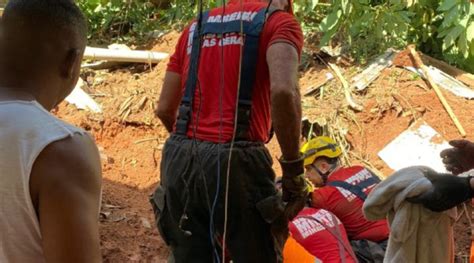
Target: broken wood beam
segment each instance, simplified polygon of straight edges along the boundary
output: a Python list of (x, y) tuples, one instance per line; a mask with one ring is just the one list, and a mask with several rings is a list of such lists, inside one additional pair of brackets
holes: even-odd
[(84, 55), (84, 59), (97, 60), (118, 61), (122, 62), (143, 63), (155, 64), (160, 62), (160, 61), (169, 57), (168, 53), (149, 51), (125, 50), (106, 49), (102, 48), (86, 47)]
[(330, 63), (328, 63), (328, 65), (336, 75), (340, 81), (344, 89), (344, 94), (347, 102), (350, 108), (357, 111), (362, 111), (363, 107), (355, 102), (352, 97), (351, 89), (350, 88), (349, 84), (345, 78), (343, 76), (338, 66), (334, 64)]
[(421, 54), (421, 58), (424, 63), (435, 67), (452, 76), (458, 80), (471, 87), (472, 88), (474, 88), (474, 75), (466, 72), (451, 65), (445, 62), (424, 54)]
[(417, 68), (421, 69), (426, 78), (428, 84), (432, 87), (445, 109), (453, 121), (455, 125), (458, 129), (462, 137), (466, 137), (466, 133), (463, 127), (454, 113), (451, 107), (445, 98), (440, 89), (432, 78), (427, 67), (426, 67), (418, 54), (415, 49), (413, 45), (409, 45), (408, 48), (412, 57)]

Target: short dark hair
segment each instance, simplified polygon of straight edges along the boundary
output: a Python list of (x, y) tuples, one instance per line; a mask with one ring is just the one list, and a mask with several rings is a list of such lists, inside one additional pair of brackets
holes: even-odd
[[(11, 18), (13, 23), (23, 22), (26, 26), (42, 24), (42, 22), (56, 30), (63, 29), (71, 30), (75, 34), (79, 41), (83, 41), (85, 42), (87, 34), (87, 23), (80, 9), (73, 0), (9, 0), (8, 4), (5, 7), (2, 20), (6, 24)], [(22, 21), (17, 21), (19, 17)]]

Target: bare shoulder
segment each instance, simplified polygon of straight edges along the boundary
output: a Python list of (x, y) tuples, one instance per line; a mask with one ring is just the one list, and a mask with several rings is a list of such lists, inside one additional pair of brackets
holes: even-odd
[(97, 147), (91, 137), (87, 135), (76, 134), (66, 138), (52, 143), (43, 150), (35, 161), (31, 172), (30, 185), (32, 195), (39, 190), (46, 190), (51, 187), (79, 188), (95, 190), (101, 183), (101, 172), (100, 159)]

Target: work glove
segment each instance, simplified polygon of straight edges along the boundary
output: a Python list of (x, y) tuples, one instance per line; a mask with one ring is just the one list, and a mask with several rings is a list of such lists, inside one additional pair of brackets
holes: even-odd
[(474, 168), (474, 143), (470, 142), (466, 140), (454, 140), (449, 142), (453, 148), (447, 149), (442, 151), (440, 155), (441, 155), (442, 160), (446, 167), (446, 169), (456, 175)]
[(471, 177), (459, 177), (448, 174), (439, 174), (433, 171), (426, 171), (425, 177), (430, 180), (432, 184), (432, 188), (426, 192), (418, 196), (406, 199), (410, 202), (421, 204), (425, 207), (435, 212), (440, 212), (454, 207), (473, 197), (473, 191), (471, 188), (470, 181)]
[(308, 196), (311, 190), (310, 186), (305, 179), (303, 161), (303, 159), (291, 162), (287, 162), (280, 160), (281, 165), (283, 174), (282, 179), (282, 189), (283, 191), (282, 200), (287, 203), (284, 212), (285, 216), (288, 220), (292, 220), (304, 207), (308, 199)]

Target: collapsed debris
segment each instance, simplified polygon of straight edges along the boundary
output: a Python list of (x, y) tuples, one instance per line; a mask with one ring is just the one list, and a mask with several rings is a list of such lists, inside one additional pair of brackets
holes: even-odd
[(325, 79), (324, 79), (318, 83), (317, 83), (313, 86), (311, 86), (304, 91), (303, 94), (305, 96), (309, 96), (313, 94), (318, 90), (322, 88), (325, 84), (334, 79), (334, 75), (330, 73), (326, 73), (325, 75)]
[(339, 68), (336, 64), (328, 63), (329, 66), (333, 71), (338, 78), (342, 85), (344, 89), (344, 92), (346, 100), (350, 108), (351, 108), (356, 111), (362, 111), (364, 107), (356, 103), (352, 97), (351, 90), (349, 85), (347, 81), (342, 74)]
[(77, 108), (85, 110), (88, 110), (95, 113), (101, 113), (102, 111), (101, 107), (81, 88), (85, 85), (86, 85), (82, 79), (79, 79), (74, 89), (71, 93), (65, 100), (69, 103), (74, 104)]
[(351, 88), (356, 90), (361, 91), (368, 87), (375, 79), (377, 79), (383, 69), (389, 67), (393, 64), (393, 60), (397, 52), (393, 49), (388, 49), (385, 53), (376, 58), (365, 70), (356, 76), (352, 78), (351, 83)]
[(391, 142), (377, 154), (391, 169), (396, 171), (408, 167), (419, 165), (428, 166), (439, 172), (447, 172), (439, 156), (439, 155), (442, 150), (449, 148), (449, 144), (443, 137), (424, 121), (422, 120), (416, 122)]
[(422, 61), (418, 54), (416, 52), (413, 46), (408, 46), (409, 50), (417, 68), (420, 68), (424, 75), (426, 77), (429, 84), (433, 89), (451, 118), (458, 129), (462, 137), (466, 137), (466, 133), (462, 125), (459, 121), (448, 102), (446, 100), (444, 96), (438, 86), (432, 78), (429, 73), (429, 71)]

